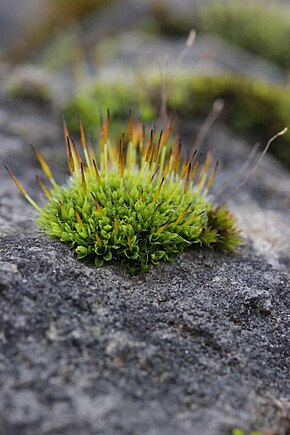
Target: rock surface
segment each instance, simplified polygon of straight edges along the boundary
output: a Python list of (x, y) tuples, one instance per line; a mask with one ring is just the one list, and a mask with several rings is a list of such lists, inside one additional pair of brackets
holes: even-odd
[(17, 235), (2, 239), (0, 271), (1, 275), (1, 385), (1, 426), (4, 433), (15, 434), (165, 434), (227, 434), (232, 427), (241, 426), (247, 429), (267, 429), (282, 434), (289, 433), (289, 333), (289, 277), (275, 270), (264, 261), (245, 253), (239, 257), (203, 252), (189, 252), (181, 256), (171, 265), (163, 265), (153, 270), (149, 274), (131, 279), (112, 266), (100, 269), (78, 262), (66, 248), (41, 236), (28, 236), (21, 238)]

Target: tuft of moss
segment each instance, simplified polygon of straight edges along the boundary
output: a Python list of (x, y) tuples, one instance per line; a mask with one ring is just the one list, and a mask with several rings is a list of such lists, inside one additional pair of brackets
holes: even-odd
[(208, 192), (214, 180), (217, 167), (212, 160), (211, 154), (207, 154), (205, 161), (200, 164), (198, 153), (194, 152), (187, 160), (182, 158), (180, 140), (170, 140), (170, 123), (163, 132), (157, 134), (152, 131), (147, 139), (141, 124), (134, 124), (130, 117), (126, 147), (124, 136), (117, 145), (109, 136), (109, 118), (102, 124), (100, 146), (96, 153), (87, 145), (82, 124), (80, 121), (81, 140), (83, 151), (83, 159), (65, 127), (65, 134), (67, 138), (68, 160), (71, 176), (63, 187), (56, 183), (48, 166), (41, 155), (36, 151), (36, 155), (51, 184), (49, 189), (39, 178), (39, 183), (48, 200), (42, 209), (29, 196), (10, 171), (11, 176), (23, 194), (39, 211), (38, 226), (49, 236), (57, 238), (74, 250), (79, 258), (92, 258), (97, 266), (114, 262), (122, 265), (131, 274), (147, 271), (150, 265), (155, 265), (163, 261), (169, 261), (187, 248), (216, 247), (233, 251), (241, 242), (234, 218), (225, 206), (219, 207), (210, 202)]
[[(168, 104), (169, 108), (178, 116), (191, 118), (195, 116), (206, 116), (209, 112), (214, 101), (220, 98), (225, 101), (225, 108), (221, 119), (235, 131), (241, 134), (264, 140), (283, 127), (289, 125), (290, 115), (290, 88), (272, 84), (270, 85), (258, 80), (229, 74), (211, 75), (203, 75), (177, 74), (168, 79), (170, 86), (170, 92)], [(112, 113), (115, 121), (124, 122), (130, 108), (137, 108), (146, 121), (153, 121), (160, 106), (160, 82), (155, 76), (146, 78), (146, 86), (135, 86), (134, 89), (124, 82), (100, 83), (88, 87), (84, 90), (80, 90), (66, 105), (65, 111), (68, 122), (73, 131), (77, 131), (78, 127), (74, 115), (76, 111), (80, 113), (88, 130), (93, 131), (99, 110), (104, 111), (108, 107), (113, 107)], [(269, 150), (285, 164), (290, 166), (290, 133)]]

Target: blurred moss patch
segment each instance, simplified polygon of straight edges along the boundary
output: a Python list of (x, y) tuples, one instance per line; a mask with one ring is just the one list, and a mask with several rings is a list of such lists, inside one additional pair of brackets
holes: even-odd
[[(230, 74), (223, 75), (180, 77), (177, 84), (175, 82), (169, 101), (169, 108), (175, 111), (184, 117), (189, 116), (206, 115), (210, 110), (214, 101), (219, 98), (224, 99), (225, 107), (221, 119), (235, 131), (243, 135), (252, 137), (259, 140), (265, 140), (290, 124), (290, 88), (266, 83), (248, 78), (244, 78)], [(271, 151), (288, 166), (290, 166), (290, 137), (289, 133), (272, 147)]]
[(239, 1), (239, 0), (213, 0), (209, 1), (203, 1), (199, 6), (193, 5), (192, 11), (188, 10), (187, 13), (177, 11), (174, 15), (164, 0), (153, 3), (152, 12), (152, 16), (155, 17), (155, 28), (161, 33), (172, 35), (187, 35), (190, 29), (194, 28), (199, 32), (203, 32), (216, 34), (228, 41), (280, 66), (287, 69), (290, 67), (290, 52), (289, 48), (290, 32), (290, 10), (288, 5), (280, 1), (250, 0)]
[(15, 69), (7, 80), (5, 87), (7, 96), (14, 99), (27, 100), (40, 104), (48, 104), (52, 102), (52, 96), (51, 77), (43, 69), (30, 65), (24, 65), (15, 68)]
[[(232, 430), (232, 434), (230, 435), (263, 435), (262, 432), (253, 431), (249, 432), (243, 431), (245, 430), (238, 428), (236, 428)], [(265, 433), (264, 435), (266, 435)]]
[(157, 108), (152, 102), (145, 89), (144, 85), (136, 83), (129, 85), (126, 81), (96, 83), (80, 91), (66, 104), (65, 111), (65, 115), (70, 130), (76, 133), (79, 131), (79, 125), (77, 117), (78, 112), (81, 116), (83, 123), (90, 135), (94, 138), (96, 126), (102, 115), (106, 114), (108, 108), (114, 121), (115, 128), (122, 134), (123, 127), (127, 123), (129, 111), (133, 111), (135, 117), (140, 117), (145, 122), (149, 122), (155, 119), (157, 115)]
[[(260, 81), (228, 74), (201, 76), (186, 74), (172, 76), (169, 81), (170, 89), (168, 103), (169, 111), (182, 118), (205, 117), (210, 111), (214, 101), (220, 98), (225, 101), (225, 108), (220, 119), (238, 133), (256, 140), (265, 140), (290, 124), (290, 88), (265, 83)], [(79, 112), (87, 129), (92, 131), (100, 112), (105, 113), (109, 107), (115, 121), (122, 122), (127, 119), (128, 113), (131, 109), (135, 116), (140, 116), (144, 122), (153, 121), (158, 114), (161, 102), (160, 80), (153, 76), (146, 79), (146, 86), (130, 85), (124, 82), (99, 83), (88, 87), (84, 90), (79, 92), (67, 103), (65, 111), (66, 117), (72, 130), (78, 132), (78, 123), (76, 115)], [(288, 166), (290, 166), (290, 137), (289, 133), (273, 146), (271, 151)]]

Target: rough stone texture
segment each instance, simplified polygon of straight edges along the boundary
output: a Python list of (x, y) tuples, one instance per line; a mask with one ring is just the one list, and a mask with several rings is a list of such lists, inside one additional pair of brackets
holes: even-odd
[(181, 256), (171, 265), (162, 265), (143, 277), (129, 278), (116, 268), (109, 267), (98, 270), (89, 265), (78, 262), (66, 248), (41, 236), (29, 236), (19, 240), (19, 235), (2, 238), (0, 271), (1, 275), (1, 394), (2, 432), (12, 434), (177, 434), (226, 434), (234, 426), (278, 431), (280, 435), (289, 433), (289, 341), (289, 277), (274, 270), (265, 262), (247, 254), (237, 257), (205, 252), (190, 252)]

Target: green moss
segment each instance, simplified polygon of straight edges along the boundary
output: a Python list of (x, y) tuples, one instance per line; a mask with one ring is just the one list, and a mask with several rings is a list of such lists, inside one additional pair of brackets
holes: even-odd
[(79, 44), (73, 32), (66, 32), (57, 35), (53, 41), (42, 51), (39, 57), (39, 61), (43, 68), (46, 68), (50, 70), (57, 70), (69, 65), (77, 64), (77, 60), (79, 49)]
[(7, 90), (8, 95), (14, 99), (27, 100), (33, 101), (42, 104), (46, 104), (51, 102), (51, 93), (49, 87), (41, 85), (42, 86), (22, 86), (22, 84), (18, 84), (14, 83), (16, 84), (10, 86)]
[(275, 3), (275, 4), (262, 0), (250, 1), (229, 0), (211, 2), (207, 5), (201, 8), (201, 27), (204, 31), (216, 33), (233, 43), (279, 65), (284, 68), (289, 68), (290, 64), (290, 52), (289, 48), (290, 32), (290, 18), (289, 13), (285, 12), (285, 5)]
[(70, 130), (77, 132), (79, 128), (78, 122), (76, 114), (80, 113), (84, 124), (89, 134), (95, 138), (96, 134), (96, 124), (102, 114), (106, 113), (108, 107), (110, 109), (111, 115), (114, 121), (114, 132), (118, 137), (123, 133), (124, 125), (127, 121), (130, 110), (136, 115), (140, 116), (144, 122), (152, 121), (156, 118), (157, 112), (157, 108), (153, 105), (145, 91), (144, 87), (137, 84), (130, 86), (126, 83), (121, 81), (110, 83), (101, 83), (95, 84), (77, 93), (66, 105), (65, 110), (65, 114)]
[(8, 96), (14, 99), (29, 100), (41, 104), (46, 104), (51, 103), (52, 97), (52, 89), (50, 83), (50, 79), (43, 70), (37, 68), (32, 66), (24, 66), (16, 69), (7, 81), (6, 86), (6, 92)]
[[(31, 22), (29, 27), (23, 33), (23, 37), (5, 53), (5, 59), (14, 63), (25, 62), (29, 59), (35, 59), (35, 54), (39, 54), (46, 45), (49, 40), (55, 36), (57, 32), (62, 31), (76, 22), (80, 22), (83, 18), (94, 11), (107, 6), (115, 0), (47, 0), (44, 1), (40, 12), (36, 19)], [(69, 51), (74, 51), (76, 47), (72, 46)], [(63, 48), (56, 45), (57, 51)], [(73, 57), (69, 52), (67, 56)], [(63, 51), (61, 54), (64, 55)]]
[[(260, 81), (228, 74), (224, 75), (198, 76), (185, 74), (181, 76), (175, 76), (170, 79), (171, 89), (169, 100), (169, 108), (177, 115), (190, 118), (198, 116), (206, 116), (209, 112), (214, 101), (218, 98), (222, 98), (225, 102), (225, 107), (221, 119), (238, 133), (261, 140), (266, 140), (285, 126), (289, 126), (290, 114), (290, 90), (286, 87), (275, 85), (269, 85)], [(141, 113), (146, 121), (152, 121), (160, 108), (160, 85), (156, 77), (147, 77), (146, 86), (133, 87), (124, 83), (117, 82), (98, 84), (81, 91), (67, 104), (65, 112), (70, 125), (76, 131), (78, 127), (75, 114), (79, 111), (89, 131), (93, 130), (100, 109), (104, 112), (107, 107), (113, 107), (113, 116), (115, 120), (122, 122), (126, 117), (130, 108), (136, 113)], [(270, 149), (281, 161), (290, 167), (290, 137), (289, 133)]]
[(41, 156), (36, 152), (39, 161), (51, 184), (51, 188), (46, 188), (40, 179), (40, 185), (48, 198), (47, 203), (42, 209), (32, 200), (12, 174), (10, 174), (22, 193), (39, 212), (38, 225), (49, 236), (57, 238), (74, 250), (79, 258), (91, 257), (97, 266), (114, 262), (120, 264), (132, 274), (146, 271), (150, 265), (155, 265), (163, 261), (170, 261), (174, 256), (188, 248), (215, 247), (233, 251), (240, 243), (239, 233), (236, 228), (234, 219), (225, 206), (219, 208), (209, 201), (208, 192), (215, 176), (216, 168), (209, 153), (204, 163), (200, 165), (194, 154), (189, 160), (181, 161), (181, 151), (178, 141), (171, 143), (169, 125), (163, 134), (156, 135), (152, 132), (147, 140), (141, 125), (129, 123), (128, 144), (125, 150), (122, 139), (118, 148), (108, 137), (108, 121), (102, 127), (100, 150), (96, 154), (87, 147), (81, 125), (81, 131), (84, 159), (82, 160), (72, 141), (68, 138), (68, 155), (69, 167), (72, 174), (65, 186), (57, 185), (47, 165)]
[(236, 0), (220, 0), (216, 1), (203, 1), (199, 7), (192, 7), (192, 12), (189, 10), (187, 14), (177, 12), (173, 15), (165, 2), (157, 2), (152, 11), (153, 18), (156, 20), (155, 27), (160, 33), (172, 35), (187, 35), (190, 29), (194, 28), (199, 32), (203, 32), (216, 34), (227, 40), (231, 43), (241, 47), (263, 58), (273, 62), (283, 68), (289, 68), (290, 64), (290, 54), (288, 42), (290, 38), (290, 16), (289, 11), (284, 11), (287, 6), (285, 3), (261, 0), (257, 0), (253, 1), (249, 0), (242, 1)]
[(254, 431), (248, 432), (243, 430), (243, 429), (236, 428), (232, 430), (232, 435), (264, 435), (260, 432)]
[[(254, 136), (260, 140), (265, 140), (284, 127), (289, 125), (290, 117), (290, 89), (276, 85), (271, 85), (255, 80), (232, 75), (218, 75), (214, 76), (196, 76), (180, 78), (173, 88), (169, 102), (170, 108), (175, 110), (182, 116), (204, 115), (209, 112), (213, 102), (218, 98), (222, 98), (225, 102), (225, 108), (222, 117), (223, 121), (237, 132), (244, 135)], [(290, 166), (290, 148), (289, 150), (290, 137), (289, 133), (270, 149), (275, 155), (287, 165)]]

